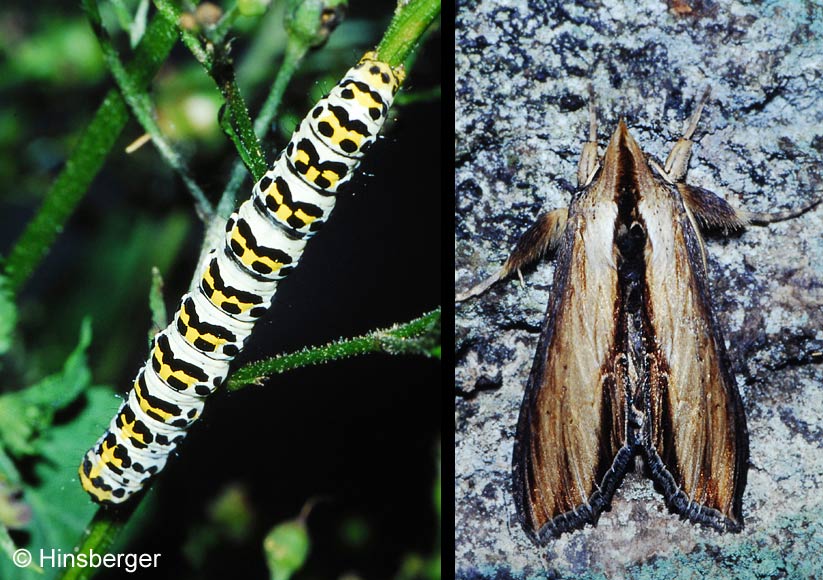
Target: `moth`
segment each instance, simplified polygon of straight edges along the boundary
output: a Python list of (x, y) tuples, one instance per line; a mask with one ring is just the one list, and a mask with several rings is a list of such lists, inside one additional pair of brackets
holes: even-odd
[(649, 476), (658, 485), (669, 508), (683, 518), (722, 531), (736, 532), (743, 528), (742, 495), (746, 484), (749, 444), (744, 407), (731, 372), (722, 334), (712, 315), (702, 230), (718, 230), (726, 234), (750, 224), (765, 224), (798, 216), (819, 201), (796, 211), (768, 214), (735, 209), (714, 193), (685, 182), (694, 133), (708, 94), (708, 89), (663, 165), (642, 151), (621, 118), (601, 159), (598, 153), (593, 95), (590, 102), (590, 136), (583, 149), (578, 168), (578, 186), (568, 208), (543, 213), (521, 238), (499, 272), (455, 298), (458, 302), (476, 295), (546, 253), (555, 252), (556, 267), (551, 295), (518, 419), (512, 463), (513, 495), (518, 518), (529, 537), (540, 545), (561, 534), (596, 522), (638, 454), (643, 458)]

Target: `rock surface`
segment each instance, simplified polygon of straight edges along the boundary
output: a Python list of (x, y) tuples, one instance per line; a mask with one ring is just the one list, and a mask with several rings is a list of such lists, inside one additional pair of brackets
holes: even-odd
[[(541, 211), (567, 205), (575, 185), (578, 156), (587, 134), (587, 83), (592, 82), (597, 98), (601, 150), (621, 115), (644, 150), (664, 160), (706, 84), (713, 90), (697, 131), (688, 180), (752, 211), (777, 211), (806, 205), (823, 191), (823, 8), (818, 2), (618, 1), (459, 0), (456, 21), (456, 289), (464, 290), (498, 268), (516, 239)], [(724, 535), (684, 522), (669, 512), (640, 467), (628, 475), (596, 527), (565, 535), (541, 549), (531, 544), (513, 518), (510, 467), (515, 422), (550, 291), (553, 267), (548, 259), (525, 271), (525, 290), (512, 278), (456, 308), (456, 573), (459, 578), (807, 578), (823, 576), (823, 354), (823, 206), (798, 218), (764, 227), (751, 227), (733, 238), (707, 238), (713, 304), (747, 411), (752, 455), (744, 501), (745, 530), (738, 535)]]

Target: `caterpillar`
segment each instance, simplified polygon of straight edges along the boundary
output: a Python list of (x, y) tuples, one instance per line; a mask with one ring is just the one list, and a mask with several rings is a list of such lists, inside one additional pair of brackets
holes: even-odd
[(168, 458), (203, 411), (205, 399), (225, 381), (232, 360), (241, 351), (257, 320), (268, 310), (279, 283), (297, 266), (307, 242), (327, 220), (335, 205), (335, 196), (353, 175), (363, 155), (374, 142), (405, 74), (402, 66), (392, 67), (369, 52), (316, 104), (298, 126), (285, 149), (278, 156), (271, 169), (254, 185), (252, 195), (228, 218), (224, 242), (210, 251), (197, 277), (199, 283), (181, 298), (179, 307), (171, 323), (154, 337), (148, 360), (138, 372), (130, 392), (110, 422), (107, 430), (86, 453), (79, 469), (80, 483), (93, 500), (105, 505), (122, 503), (144, 488), (164, 467)]

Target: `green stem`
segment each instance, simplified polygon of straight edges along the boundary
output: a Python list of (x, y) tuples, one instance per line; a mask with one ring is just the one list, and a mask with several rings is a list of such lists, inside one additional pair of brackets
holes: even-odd
[[(82, 199), (129, 118), (128, 109), (123, 97), (117, 89), (110, 89), (91, 121), (80, 137), (65, 166), (46, 195), (41, 206), (11, 250), (5, 264), (9, 289), (16, 294), (30, 277), (48, 252), (69, 217)], [(145, 87), (158, 71), (177, 39), (177, 30), (174, 22), (160, 15), (153, 19), (136, 50), (135, 59), (127, 66), (128, 73), (137, 87)]]
[[(290, 37), (286, 49), (283, 60), (271, 89), (254, 123), (254, 131), (258, 138), (262, 139), (266, 134), (276, 115), (284, 93), (287, 86), (309, 49), (308, 45)], [(244, 164), (238, 161), (233, 166), (230, 178), (222, 195), (217, 207), (217, 214), (222, 217), (228, 217), (234, 209), (236, 201), (236, 195), (247, 174)]]
[(180, 26), (180, 21), (181, 13), (177, 6), (168, 0), (155, 0), (154, 3), (159, 12), (179, 29), (181, 40), (194, 56), (197, 61), (211, 74), (212, 62), (212, 58), (208, 51), (204, 49), (198, 37), (190, 31)]
[(153, 143), (164, 159), (179, 175), (195, 201), (197, 213), (205, 221), (209, 221), (213, 213), (213, 209), (205, 194), (193, 178), (184, 160), (163, 135), (152, 114), (152, 108), (149, 96), (138, 87), (121, 62), (103, 25), (96, 0), (83, 0), (83, 5), (93, 30), (97, 37), (107, 64), (125, 100), (135, 117), (152, 139)]
[(237, 85), (233, 69), (227, 55), (223, 55), (227, 61), (214, 69), (220, 72), (215, 73), (214, 78), (228, 106), (228, 110), (234, 131), (240, 138), (241, 147), (237, 149), (247, 165), (255, 180), (260, 180), (267, 170), (268, 164), (262, 151), (259, 141), (256, 137), (246, 104)]
[[(322, 43), (328, 36), (334, 23), (328, 16), (324, 17), (324, 8), (341, 4), (341, 0), (331, 0), (326, 4), (320, 6), (307, 2), (300, 3), (286, 17), (287, 41), (283, 59), (271, 89), (254, 123), (254, 132), (258, 139), (262, 139), (266, 134), (276, 115), (286, 89), (289, 83), (309, 49)], [(217, 205), (217, 218), (207, 226), (200, 258), (200, 264), (213, 244), (218, 243), (223, 234), (224, 220), (228, 218), (236, 206), (236, 195), (247, 174), (246, 164), (241, 159), (233, 165), (230, 178)], [(199, 268), (195, 271), (194, 278), (198, 276)], [(193, 277), (192, 284), (197, 282)]]
[[(205, 50), (199, 38), (181, 26), (180, 33), (184, 43), (213, 79), (221, 93), (226, 104), (225, 113), (229, 114), (228, 121), (231, 125), (228, 135), (237, 148), (238, 153), (256, 180), (263, 176), (268, 166), (259, 143), (254, 133), (248, 110), (235, 80), (234, 71), (228, 52), (228, 47), (222, 44), (215, 44), (207, 40)], [(179, 24), (181, 14), (180, 9), (168, 0), (155, 0), (155, 4), (160, 12), (173, 21)]]
[(283, 59), (271, 89), (255, 120), (254, 127), (255, 132), (260, 138), (264, 137), (276, 115), (284, 93), (291, 79), (294, 75), (310, 47), (293, 37), (289, 37)]
[[(303, 59), (310, 49), (321, 45), (326, 41), (331, 31), (339, 22), (344, 12), (345, 0), (326, 0), (320, 3), (310, 1), (295, 0), (287, 6), (286, 25), (287, 41), (283, 59), (271, 89), (254, 123), (254, 133), (258, 140), (263, 140), (276, 115), (286, 89)], [(242, 136), (235, 133), (232, 127), (224, 127), (241, 155), (241, 159), (234, 164), (231, 174), (217, 207), (217, 216), (227, 219), (236, 206), (236, 195), (247, 174), (248, 163), (242, 142)], [(211, 233), (223, 228), (223, 220), (217, 220), (207, 229), (206, 241), (213, 239)], [(226, 35), (224, 29), (220, 35), (213, 35), (212, 40), (221, 39)], [(254, 179), (258, 180), (263, 174), (257, 175), (252, 171)], [(230, 10), (236, 8), (236, 3)]]
[(410, 0), (407, 4), (400, 3), (384, 36), (376, 50), (381, 60), (393, 66), (403, 63), (414, 51), (427, 29), (440, 13), (440, 0)]
[(234, 372), (228, 382), (227, 387), (230, 391), (237, 390), (249, 384), (260, 385), (273, 374), (282, 373), (306, 366), (321, 364), (349, 357), (373, 353), (431, 355), (439, 351), (441, 312), (439, 308), (407, 323), (395, 326), (389, 329), (375, 331), (363, 336), (339, 341), (328, 345), (295, 352), (248, 364)]
[[(90, 522), (73, 553), (78, 554), (87, 554), (91, 551), (101, 555), (108, 553), (112, 545), (117, 539), (121, 530), (126, 524), (139, 503), (131, 502), (125, 506), (115, 509), (99, 508)], [(65, 567), (57, 580), (87, 580), (93, 577), (100, 569), (91, 566), (83, 567)]]

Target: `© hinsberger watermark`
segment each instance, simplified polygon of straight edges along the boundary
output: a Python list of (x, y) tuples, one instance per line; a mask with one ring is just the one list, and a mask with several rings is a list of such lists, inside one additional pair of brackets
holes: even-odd
[[(161, 554), (136, 554), (132, 553), (102, 554), (92, 551), (77, 553), (64, 553), (59, 549), (40, 549), (38, 565), (42, 568), (115, 568), (124, 569), (128, 574), (143, 568), (157, 568)], [(22, 548), (15, 551), (12, 558), (15, 565), (19, 567), (28, 567), (32, 562), (33, 556), (28, 550)]]

